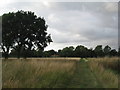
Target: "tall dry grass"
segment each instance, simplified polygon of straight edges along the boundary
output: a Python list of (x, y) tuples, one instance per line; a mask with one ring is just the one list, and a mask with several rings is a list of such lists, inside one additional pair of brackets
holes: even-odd
[(89, 58), (89, 65), (91, 70), (96, 76), (96, 77), (101, 84), (102, 82), (103, 87), (106, 88), (118, 88), (118, 79), (119, 75), (113, 72), (113, 70), (118, 69), (118, 58), (116, 57), (111, 58), (107, 57), (103, 58)]
[(3, 71), (2, 69), (3, 77), (3, 88), (50, 88), (61, 87), (65, 87), (68, 81), (70, 80), (74, 73), (76, 69), (76, 60), (55, 60), (57, 61), (50, 59), (52, 60), (40, 60), (30, 59), (32, 60), (28, 59), (26, 60), (22, 59), (20, 60), (14, 59), (3, 60)]

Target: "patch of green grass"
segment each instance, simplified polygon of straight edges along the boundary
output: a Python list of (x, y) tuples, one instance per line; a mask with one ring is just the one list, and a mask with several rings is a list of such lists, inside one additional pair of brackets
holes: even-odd
[(94, 75), (91, 71), (89, 67), (87, 61), (86, 63), (85, 59), (82, 59), (78, 62), (77, 67), (77, 68), (72, 80), (71, 81), (71, 82), (68, 87), (71, 88), (102, 88), (102, 85), (97, 81), (95, 76)]

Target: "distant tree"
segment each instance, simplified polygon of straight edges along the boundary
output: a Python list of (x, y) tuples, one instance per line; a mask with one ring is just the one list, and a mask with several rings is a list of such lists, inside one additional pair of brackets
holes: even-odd
[(51, 57), (53, 55), (57, 54), (57, 52), (53, 50), (47, 50), (49, 51), (44, 51), (43, 56), (46, 57)]
[(48, 51), (44, 51), (43, 53), (43, 57), (50, 57), (51, 56), (49, 52)]
[(119, 45), (118, 51), (118, 55), (120, 58), (120, 47)]
[(74, 48), (75, 47), (71, 46), (67, 48), (69, 49), (68, 50), (69, 54), (68, 57), (73, 57), (74, 55)]
[(36, 48), (40, 50), (44, 50), (44, 49), (48, 44), (48, 43), (52, 42), (51, 36), (47, 34), (47, 27), (49, 26), (47, 26), (45, 21), (44, 18), (38, 17), (33, 13), (35, 12), (27, 11), (22, 11), (22, 10), (15, 13), (14, 12), (5, 14), (2, 16), (3, 20), (2, 27), (3, 27), (2, 40), (2, 44), (1, 42), (2, 49), (5, 54), (6, 58), (8, 56), (10, 49), (15, 49), (17, 52), (18, 59), (20, 57), (22, 52), (25, 51), (32, 50)]
[(59, 50), (60, 54), (60, 56), (65, 57), (73, 57), (74, 55), (73, 56), (74, 52), (74, 47), (72, 46), (68, 47), (63, 48), (60, 52)]
[(43, 51), (41, 50), (37, 50), (39, 51), (35, 51), (34, 55), (35, 54), (34, 58), (35, 57), (43, 57)]
[(85, 57), (88, 57), (88, 53), (89, 53), (87, 48), (81, 45), (79, 47), (78, 45), (75, 49), (74, 54), (76, 57), (83, 57), (81, 58)]
[(60, 57), (62, 55), (60, 55), (62, 50), (60, 48), (57, 53)]
[(52, 50), (47, 51), (50, 53), (50, 55), (54, 55), (58, 53), (52, 49)]
[(97, 45), (94, 50), (96, 56), (99, 57), (105, 56), (104, 55), (104, 51), (103, 53), (102, 45)]
[(93, 48), (89, 48), (91, 49), (88, 49), (88, 53), (87, 57), (95, 57), (95, 51), (94, 53)]
[(111, 48), (112, 47), (109, 47), (108, 45), (104, 47), (106, 48), (103, 49), (105, 55), (108, 56), (110, 54)]
[(114, 49), (113, 48), (110, 52), (110, 56), (117, 56), (117, 51)]

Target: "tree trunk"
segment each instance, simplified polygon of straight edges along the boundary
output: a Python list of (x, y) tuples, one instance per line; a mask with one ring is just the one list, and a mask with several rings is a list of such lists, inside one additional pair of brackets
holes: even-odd
[(5, 59), (8, 59), (9, 55), (9, 47), (7, 47), (7, 51), (4, 50), (4, 55)]
[(20, 59), (21, 54), (21, 50), (22, 44), (19, 44), (18, 47), (17, 53), (18, 52), (17, 58)]
[(18, 53), (17, 58), (20, 59), (20, 52), (18, 50)]
[(6, 51), (4, 54), (4, 58), (7, 59), (8, 59), (8, 53)]

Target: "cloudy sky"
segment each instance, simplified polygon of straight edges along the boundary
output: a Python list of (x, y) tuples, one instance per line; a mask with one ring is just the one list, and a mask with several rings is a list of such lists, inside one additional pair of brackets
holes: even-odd
[(14, 2), (7, 2), (9, 3), (2, 2), (0, 6), (0, 15), (10, 12), (15, 12), (19, 10), (29, 11), (36, 12), (34, 13), (38, 16), (44, 17), (48, 26), (48, 33), (51, 34), (53, 41), (49, 46), (45, 48), (45, 50), (49, 50), (52, 49), (56, 50), (61, 49), (67, 46), (72, 46), (83, 45), (89, 48), (93, 48), (97, 45), (104, 45), (102, 46), (108, 45), (112, 47), (117, 49), (118, 45), (118, 3), (116, 2), (46, 2), (48, 1), (40, 2), (18, 2), (12, 1)]

